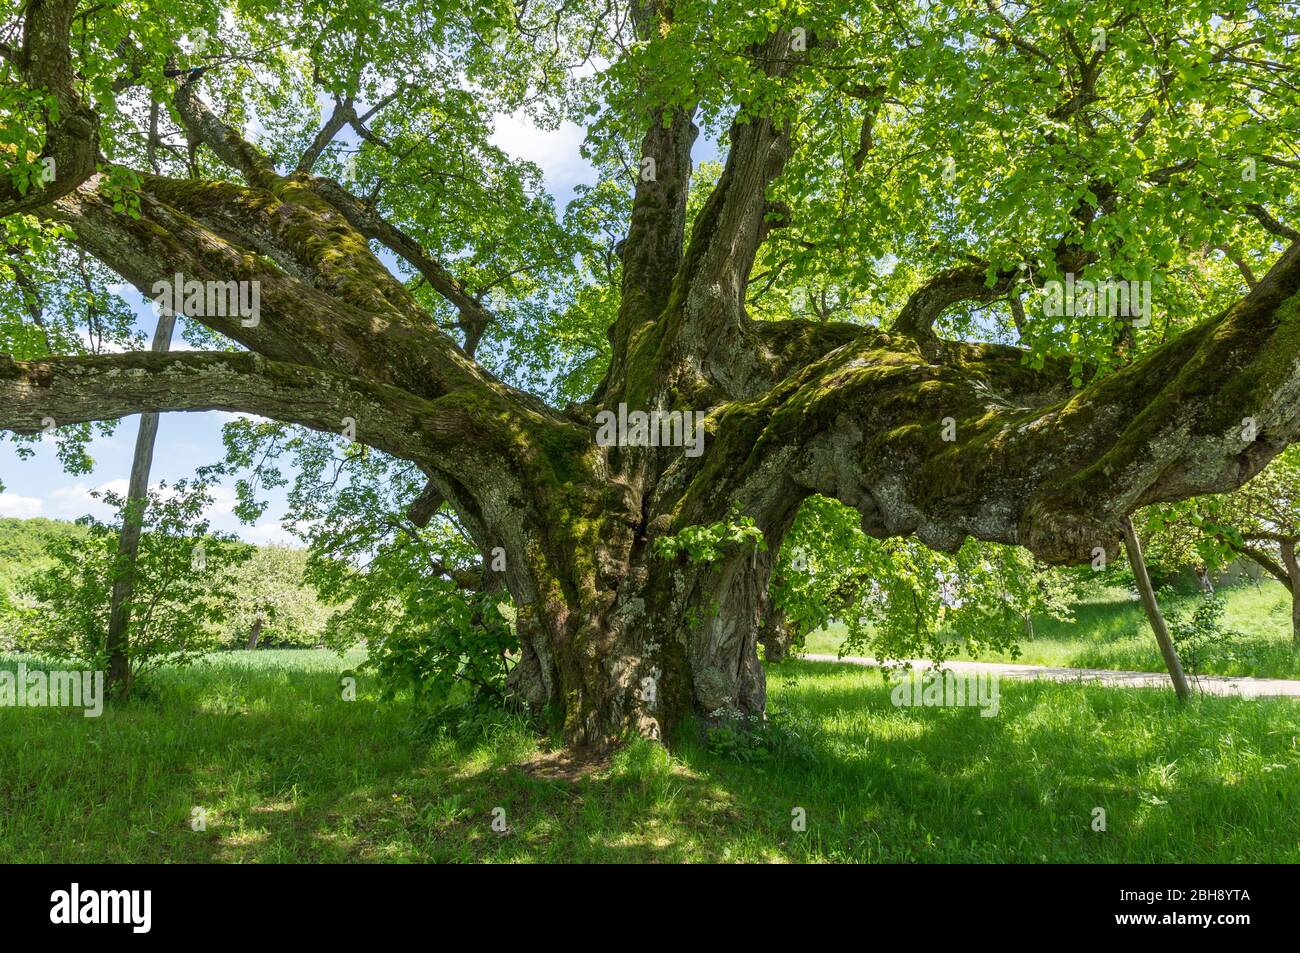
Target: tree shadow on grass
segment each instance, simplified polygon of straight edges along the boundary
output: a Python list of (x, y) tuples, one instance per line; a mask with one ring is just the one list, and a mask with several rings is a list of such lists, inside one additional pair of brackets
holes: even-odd
[[(881, 852), (890, 859), (1076, 860), (1294, 858), (1300, 829), (1289, 805), (1300, 788), (1300, 761), (1295, 748), (1300, 708), (1288, 700), (1203, 699), (1184, 711), (1168, 692), (1002, 681), (999, 715), (985, 718), (975, 709), (895, 708), (878, 673), (856, 667), (796, 663), (794, 677), (772, 672), (772, 705), (778, 721), (789, 711), (796, 726), (818, 726), (807, 740), (815, 755), (807, 766), (769, 767), (767, 784), (759, 788), (754, 775), (703, 757), (694, 763), (727, 786), (760, 790), (760, 802), (799, 796), (827, 821), (826, 845), (854, 845), (853, 815), (869, 818)], [(1105, 811), (1106, 831), (1093, 830), (1097, 807)]]
[[(510, 725), (473, 742), (420, 741), (404, 732), (405, 717), (389, 705), (339, 702), (327, 677), (286, 703), (278, 683), (221, 682), (181, 713), (160, 703), (107, 714), (99, 727), (51, 721), (40, 746), (9, 779), (25, 797), (6, 806), (5, 830), (44, 840), (41, 859), (231, 862), (623, 861), (1107, 861), (1296, 860), (1300, 838), (1294, 806), (1300, 763), (1294, 744), (1300, 707), (1286, 700), (1203, 699), (1184, 712), (1165, 693), (1004, 681), (996, 718), (969, 709), (895, 708), (878, 674), (858, 667), (795, 662), (770, 672), (774, 729), (789, 735), (771, 756), (743, 762), (686, 739), (670, 758), (654, 745), (632, 745), (605, 764), (556, 773), (541, 770), (534, 738)], [(1093, 830), (1097, 807), (1105, 811), (1105, 831)], [(194, 831), (195, 807), (204, 811), (202, 829)]]
[[(569, 777), (541, 777), (505, 756), (466, 770), (457, 761), (473, 755), (464, 749), (430, 749), (448, 762), (390, 776), (325, 804), (301, 797), (291, 810), (263, 823), (269, 839), (312, 837), (320, 859), (671, 862), (691, 860), (1098, 861), (1294, 859), (1297, 830), (1291, 803), (1298, 767), (1287, 738), (1275, 737), (1289, 722), (1282, 706), (1251, 709), (1217, 699), (1186, 712), (1157, 691), (1134, 696), (1078, 686), (1003, 684), (1000, 715), (986, 719), (973, 710), (895, 709), (878, 677), (853, 667), (800, 668), (793, 684), (774, 690), (774, 709), (803, 727), (804, 756), (737, 763), (699, 743), (680, 746), (674, 760), (646, 757)], [(241, 843), (225, 843), (213, 859), (253, 859)], [(1098, 807), (1105, 811), (1105, 830), (1094, 830)], [(1224, 734), (1237, 739), (1235, 750), (1224, 751)]]

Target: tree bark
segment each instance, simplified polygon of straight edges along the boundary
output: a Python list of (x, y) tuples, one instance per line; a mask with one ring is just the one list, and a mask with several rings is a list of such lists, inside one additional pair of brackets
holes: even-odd
[(256, 649), (259, 641), (264, 622), (265, 621), (259, 616), (251, 625), (247, 642), (247, 650), (251, 651)]
[(795, 624), (786, 618), (784, 611), (778, 606), (773, 606), (762, 623), (759, 640), (764, 649), (764, 661), (771, 663), (778, 663), (785, 660), (795, 642), (797, 631)]
[(766, 553), (732, 552), (715, 562), (695, 564), (683, 556), (671, 561), (653, 556), (645, 540), (627, 540), (624, 548), (603, 545), (597, 561), (622, 563), (607, 589), (574, 607), (528, 602), (520, 605), (518, 626), (524, 653), (509, 682), (515, 696), (535, 711), (558, 705), (565, 714), (565, 737), (578, 746), (600, 747), (631, 732), (665, 740), (691, 721), (706, 723), (738, 717), (763, 717), (766, 695), (765, 676), (757, 655), (770, 562)]
[(1182, 703), (1190, 699), (1190, 690), (1179, 658), (1155, 595), (1148, 573), (1140, 541), (1129, 518), (1125, 517), (1122, 522), (1126, 549), (1144, 607), (1169, 673), (1177, 696)]

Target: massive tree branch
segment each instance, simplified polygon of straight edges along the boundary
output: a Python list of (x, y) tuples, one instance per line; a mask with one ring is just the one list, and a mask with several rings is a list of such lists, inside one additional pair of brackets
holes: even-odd
[[(307, 280), (333, 298), (371, 313), (385, 313), (406, 319), (421, 312), (409, 292), (372, 253), (365, 240), (331, 204), (295, 180), (282, 180), (274, 192), (223, 182), (194, 183), (147, 176), (142, 184), (148, 193), (238, 244), (247, 244), (276, 261), (284, 269)], [(427, 326), (427, 316), (417, 322)]]
[(1258, 203), (1248, 203), (1245, 208), (1269, 233), (1291, 242), (1300, 241), (1300, 231), (1279, 221), (1262, 205)]
[(177, 83), (175, 105), (192, 142), (200, 142), (207, 145), (225, 162), (240, 172), (251, 185), (268, 188), (280, 179), (270, 159), (246, 139), (242, 134), (212, 112), (198, 94), (198, 80), (202, 75), (202, 69), (184, 73)]
[[(155, 281), (171, 281), (175, 273), (201, 280), (258, 282), (263, 314), (251, 325), (236, 315), (198, 314), (195, 319), (267, 357), (368, 376), (429, 398), (461, 389), (493, 391), (498, 397), (537, 410), (541, 402), (504, 385), (467, 356), (450, 337), (436, 329), (336, 210), (303, 186), (287, 184), (276, 197), (227, 183), (180, 183), (151, 178), (147, 185), (160, 194), (143, 193), (139, 219), (114, 211), (109, 202), (88, 187), (62, 199), (47, 213), (74, 226), (78, 243), (150, 297)], [(304, 264), (325, 274), (325, 283), (308, 283), (264, 261), (233, 239), (252, 234), (303, 257)], [(169, 200), (211, 216), (212, 228), (168, 204)], [(235, 216), (243, 226), (230, 241), (221, 230)], [(204, 202), (216, 195), (221, 202)]]
[(893, 328), (900, 333), (923, 338), (933, 337), (933, 324), (943, 312), (954, 304), (964, 301), (991, 302), (1005, 296), (1015, 278), (1015, 272), (1009, 271), (998, 274), (991, 286), (987, 279), (987, 268), (975, 265), (965, 265), (943, 271), (928, 280), (910, 296), (895, 321)]
[[(650, 110), (649, 121), (636, 162), (634, 194), (628, 234), (618, 248), (622, 264), (621, 297), (617, 320), (608, 330), (611, 347), (611, 364), (593, 399), (599, 401), (625, 393), (633, 338), (658, 319), (668, 303), (681, 262), (685, 238), (686, 214), (692, 168), (690, 152), (699, 131), (693, 122), (694, 108), (655, 108)], [(672, 0), (635, 0), (629, 11), (636, 37), (643, 42), (653, 42), (672, 21)]]
[(318, 132), (300, 158), (295, 170), (298, 174), (309, 174), (325, 149), (344, 126), (349, 126), (362, 138), (384, 148), (389, 146), (373, 134), (366, 124), (374, 116), (396, 100), (404, 90), (400, 84), (397, 89), (381, 99), (363, 114), (357, 114), (354, 99), (350, 96), (341, 100), (336, 98), (335, 107), (330, 117)]
[(257, 258), (184, 214), (145, 194), (138, 219), (115, 211), (110, 202), (93, 190), (93, 180), (88, 187), (63, 198), (47, 211), (52, 218), (74, 226), (77, 243), (119, 274), (149, 298), (157, 281), (171, 282), (177, 272), (187, 279), (258, 281), (262, 312), (256, 323), (245, 323), (238, 315), (204, 314), (196, 318), (214, 330), (267, 357), (341, 371), (357, 365), (360, 351), (349, 355), (338, 346), (338, 340), (350, 325), (360, 330), (370, 323), (366, 316)]
[(1293, 583), (1290, 575), (1284, 567), (1267, 553), (1256, 546), (1248, 545), (1243, 547), (1239, 551), (1258, 565), (1284, 585), (1289, 591), (1293, 591)]
[(858, 146), (850, 160), (852, 166), (855, 171), (861, 171), (867, 157), (874, 147), (874, 130), (879, 112), (884, 102), (886, 87), (879, 85), (854, 84), (846, 90), (849, 96), (865, 101), (863, 116), (860, 128)]
[(379, 211), (354, 196), (333, 179), (315, 177), (310, 180), (311, 187), (338, 210), (355, 230), (365, 237), (379, 242), (413, 266), (435, 291), (458, 310), (466, 336), (465, 351), (472, 355), (483, 333), (494, 318), (490, 310), (468, 292), (443, 264), (427, 253), (419, 242), (385, 219)]
[(634, 335), (656, 321), (666, 307), (682, 259), (691, 171), (690, 153), (698, 131), (688, 110), (674, 110), (661, 119), (655, 116), (644, 137), (628, 235), (623, 243), (621, 297), (618, 318), (609, 331), (612, 354), (610, 368), (597, 396), (622, 393), (626, 385), (630, 345)]
[(353, 102), (350, 98), (345, 100), (336, 100), (334, 109), (329, 118), (315, 136), (298, 161), (295, 171), (301, 174), (309, 174), (325, 149), (338, 133), (356, 118), (356, 114)]
[[(44, 148), (39, 158), (53, 160), (53, 180), (23, 192), (6, 176), (0, 178), (0, 217), (37, 208), (73, 191), (94, 172), (98, 146), (98, 117), (83, 104), (76, 92), (69, 42), (69, 32), (77, 4), (75, 0), (28, 0), (24, 23), (22, 51), (10, 50), (5, 58), (16, 67), (31, 89), (49, 92), (56, 107), (42, 106), (46, 128)], [(27, 156), (17, 156), (18, 161), (25, 161)]]
[[(300, 161), (297, 176), (281, 177), (265, 154), (207, 108), (195, 90), (198, 73), (188, 74), (177, 86), (177, 105), (190, 135), (210, 146), (225, 162), (240, 170), (248, 182), (263, 191), (256, 194), (213, 185), (201, 192), (185, 184), (154, 180), (152, 184), (190, 213), (213, 220), (220, 215), (226, 228), (254, 239), (271, 232), (277, 240), (259, 248), (292, 269), (295, 262), (308, 266), (319, 285), (364, 308), (378, 305), (372, 298), (377, 290), (399, 312), (419, 311), (408, 292), (369, 251), (364, 239), (375, 239), (416, 267), (434, 290), (458, 308), (466, 334), (466, 352), (471, 354), (493, 316), (414, 240), (332, 180), (305, 176), (325, 146), (343, 125), (362, 123), (351, 101), (342, 101)], [(387, 103), (386, 99), (366, 113), (368, 117)], [(288, 262), (276, 251), (289, 248)]]
[[(712, 403), (719, 397), (751, 395), (775, 382), (770, 369), (782, 363), (780, 356), (767, 353), (744, 308), (745, 292), (758, 248), (778, 219), (783, 219), (789, 211), (769, 204), (766, 189), (787, 163), (791, 150), (788, 121), (765, 114), (738, 116), (731, 128), (729, 153), (721, 177), (695, 220), (690, 241), (669, 291), (672, 304), (652, 323), (629, 329), (626, 365), (654, 369), (650, 376), (659, 386), (624, 386), (599, 395), (625, 397), (634, 404), (649, 406), (672, 402)], [(777, 81), (793, 67), (790, 32), (776, 31), (751, 51), (768, 83)], [(630, 243), (624, 259), (640, 254)], [(654, 301), (666, 290), (660, 278)], [(615, 337), (616, 363), (622, 338)]]
[(1018, 348), (936, 341), (931, 348), (902, 335), (869, 331), (760, 397), (722, 406), (711, 415), (712, 446), (699, 463), (684, 462), (670, 477), (686, 495), (666, 525), (690, 524), (725, 498), (741, 496), (762, 524), (781, 527), (805, 493), (820, 492), (860, 509), (865, 530), (880, 536), (914, 535), (935, 548), (954, 550), (968, 537), (1025, 546), (1047, 561), (1087, 562), (1097, 548), (1117, 551), (1120, 519), (1143, 505), (1234, 489), (1300, 436), (1300, 245), (1296, 243), (1243, 301), (1109, 376), (1071, 393), (1064, 365), (1032, 370)]
[(56, 426), (116, 418), (142, 412), (221, 410), (252, 413), (328, 432), (343, 433), (354, 421), (356, 440), (402, 458), (443, 461), (464, 433), (464, 418), (400, 390), (309, 367), (268, 360), (251, 353), (203, 352), (135, 353), (55, 358), (18, 362), (0, 354), (0, 428), (22, 433), (40, 433), (52, 420)]
[(407, 518), (418, 527), (423, 527), (427, 526), (436, 512), (445, 503), (445, 498), (435, 482), (431, 480), (425, 486), (417, 497), (407, 506), (406, 513)]

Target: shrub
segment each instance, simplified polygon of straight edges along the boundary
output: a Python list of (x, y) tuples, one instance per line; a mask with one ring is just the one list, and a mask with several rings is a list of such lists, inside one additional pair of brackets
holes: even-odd
[[(179, 481), (170, 489), (164, 484), (150, 493), (142, 514), (142, 532), (134, 573), (126, 649), (132, 679), (164, 663), (184, 663), (216, 646), (236, 595), (223, 570), (248, 555), (232, 536), (211, 533), (203, 512), (212, 502), (206, 482)], [(117, 548), (128, 501), (115, 493), (105, 493), (102, 498), (119, 510), (112, 524), (87, 517), (78, 520), (86, 536), (51, 538), (45, 551), (52, 564), (26, 578), (23, 590), (35, 602), (24, 635), (28, 649), (49, 658), (74, 660), (102, 670), (108, 667), (107, 637), (113, 585), (130, 567)]]

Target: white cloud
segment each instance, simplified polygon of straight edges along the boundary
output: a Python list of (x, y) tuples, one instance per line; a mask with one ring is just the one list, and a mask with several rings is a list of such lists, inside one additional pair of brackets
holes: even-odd
[(255, 423), (269, 423), (270, 419), (261, 416), (242, 412), (234, 412), (219, 410), (211, 411), (211, 412), (220, 425), (237, 420), (244, 420), (251, 421)]
[(223, 485), (218, 484), (210, 487), (209, 492), (214, 501), (207, 511), (209, 517), (223, 516), (233, 514), (237, 499), (234, 489)]
[[(69, 520), (88, 514), (102, 521), (111, 521), (116, 514), (102, 499), (102, 493), (110, 491), (125, 496), (129, 486), (127, 479), (117, 479), (95, 485), (79, 482), (50, 490), (45, 500), (0, 493), (0, 516), (9, 515), (23, 517), (40, 515)], [(234, 513), (238, 498), (233, 488), (218, 484), (208, 487), (213, 500), (205, 513), (213, 531), (233, 533), (246, 542), (261, 545), (272, 544), (301, 546), (301, 542), (291, 535), (275, 520), (252, 526), (244, 525)], [(149, 488), (157, 492), (160, 485), (155, 482)], [(170, 485), (165, 494), (169, 496), (175, 491)], [(98, 500), (91, 493), (101, 494)]]
[[(123, 496), (127, 494), (130, 482), (126, 479), (116, 479), (91, 486), (81, 482), (56, 488), (47, 495), (51, 506), (51, 515), (61, 518), (74, 518), (78, 516), (89, 514), (101, 519), (109, 519), (115, 511), (103, 501), (103, 494), (110, 492)], [(237, 500), (234, 489), (222, 485), (214, 485), (208, 489), (213, 500), (206, 513), (214, 522), (232, 514)], [(157, 482), (150, 484), (150, 491), (158, 491), (160, 487)], [(169, 485), (164, 496), (169, 497), (173, 495), (174, 489)], [(92, 493), (97, 493), (101, 496), (97, 499)]]
[(302, 547), (301, 541), (290, 535), (279, 523), (273, 522), (251, 526), (241, 526), (238, 531), (238, 535), (246, 542), (261, 545), (275, 544), (285, 546)]
[(29, 518), (41, 515), (43, 504), (40, 499), (11, 493), (0, 493), (0, 517), (6, 517)]
[(491, 142), (515, 157), (536, 163), (543, 171), (547, 189), (562, 206), (576, 184), (595, 181), (594, 169), (580, 155), (580, 147), (586, 135), (585, 129), (566, 121), (556, 130), (541, 129), (522, 113), (497, 115)]
[(118, 343), (111, 341), (97, 341), (92, 337), (88, 328), (79, 328), (76, 332), (84, 348), (88, 351), (94, 351), (98, 348), (98, 353), (109, 354), (126, 353), (129, 349)]
[(47, 501), (50, 505), (49, 515), (54, 518), (74, 519), (84, 515), (91, 515), (101, 520), (111, 519), (115, 510), (101, 498), (97, 499), (91, 493), (110, 491), (125, 495), (129, 485), (127, 479), (118, 479), (94, 486), (79, 482), (53, 489), (47, 496)]

